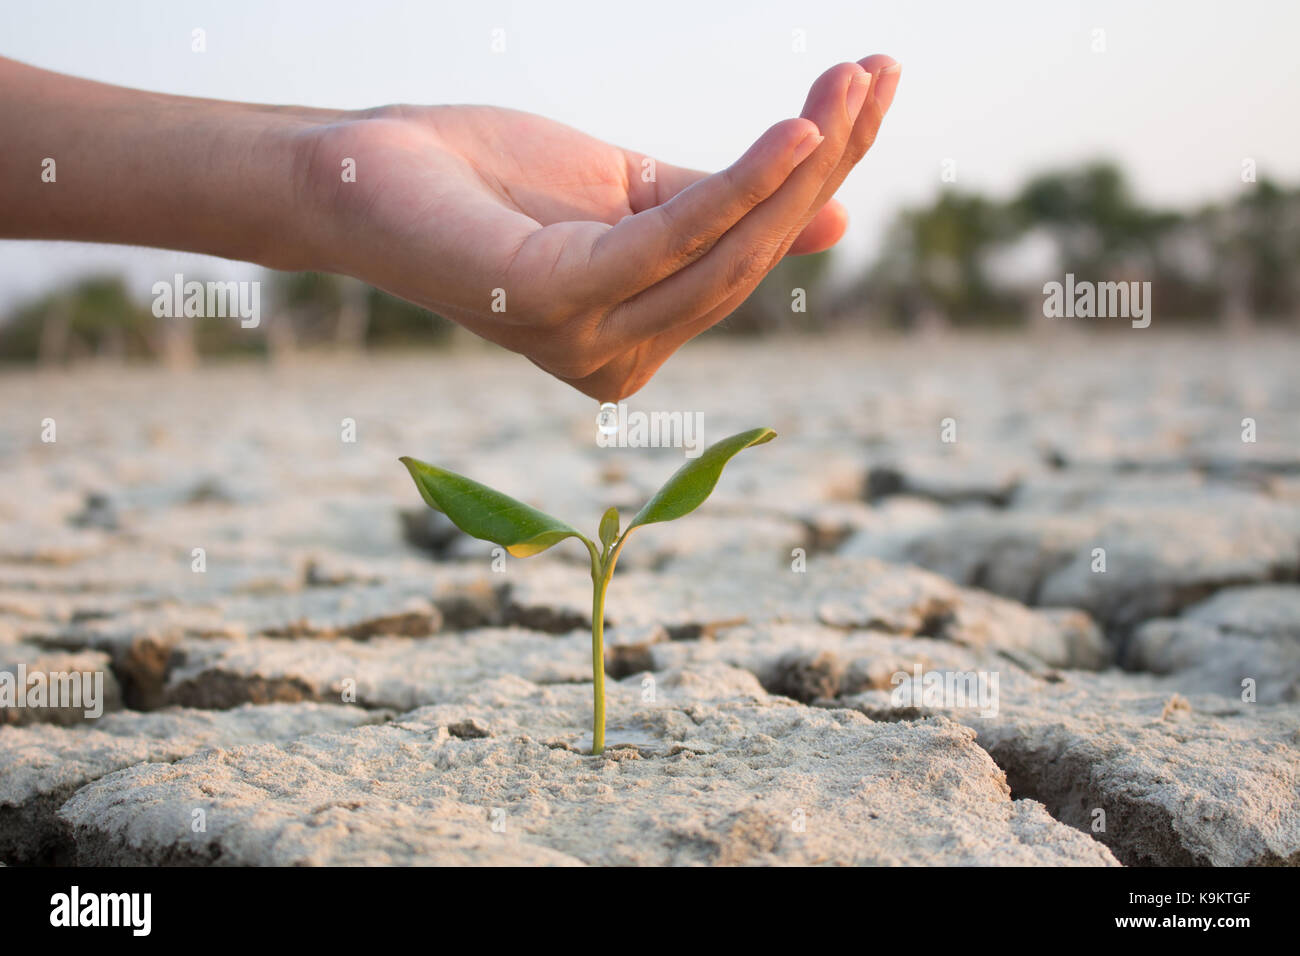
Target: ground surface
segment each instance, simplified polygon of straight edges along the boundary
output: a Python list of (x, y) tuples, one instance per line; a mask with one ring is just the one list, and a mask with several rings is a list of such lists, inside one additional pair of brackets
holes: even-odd
[[(734, 460), (707, 506), (678, 523), (643, 530), (629, 543), (607, 607), (610, 751), (590, 757), (589, 583), (582, 548), (570, 542), (538, 558), (500, 560), (423, 509), (397, 457), (407, 453), (471, 475), (592, 531), (609, 504), (629, 515), (683, 459), (680, 449), (597, 448), (593, 405), (514, 358), (481, 351), (278, 369), (235, 367), (182, 375), (104, 370), (0, 379), (0, 672), (102, 672), (105, 716), (49, 707), (0, 709), (0, 862), (130, 863), (961, 864), (1296, 864), (1300, 858), (1300, 344), (1295, 339), (1173, 337), (1153, 331), (1095, 338), (707, 343), (680, 356), (628, 408), (703, 413), (707, 441), (764, 423), (781, 437)], [(357, 441), (341, 441), (342, 420), (355, 420)], [(58, 441), (40, 441), (48, 417)]]

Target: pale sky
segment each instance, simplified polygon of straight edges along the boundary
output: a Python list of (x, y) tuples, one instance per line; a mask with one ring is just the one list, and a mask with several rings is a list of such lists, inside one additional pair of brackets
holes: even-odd
[[(265, 0), (7, 0), (0, 8), (0, 55), (108, 82), (188, 95), (357, 108), (395, 101), (491, 103), (536, 112), (671, 162), (714, 170), (732, 161), (769, 124), (800, 111), (808, 85), (826, 66), (878, 52), (893, 54), (905, 67), (897, 98), (873, 151), (840, 190), (852, 218), (839, 266), (856, 266), (873, 251), (896, 208), (934, 195), (944, 159), (955, 159), (959, 186), (1005, 194), (1032, 171), (1095, 157), (1117, 158), (1148, 202), (1173, 205), (1227, 198), (1239, 189), (1242, 159), (1254, 158), (1262, 174), (1300, 183), (1300, 75), (1293, 48), (1300, 31), (1300, 4), (1290, 0), (1001, 0), (880, 3), (867, 0), (657, 0), (653, 2), (316, 0), (312, 3)], [(0, 242), (0, 309), (66, 276), (109, 268), (125, 270), (146, 298), (152, 280), (177, 270), (237, 278), (239, 271), (192, 256), (71, 244)], [(191, 30), (206, 30), (207, 53), (191, 52)], [(492, 30), (505, 30), (506, 52), (491, 52)], [(807, 52), (792, 51), (793, 31), (805, 30)], [(1104, 31), (1104, 52), (1093, 52), (1097, 30)]]

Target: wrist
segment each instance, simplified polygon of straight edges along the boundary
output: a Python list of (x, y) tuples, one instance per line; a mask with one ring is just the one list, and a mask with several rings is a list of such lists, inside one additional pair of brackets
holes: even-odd
[(298, 246), (309, 263), (295, 268), (373, 278), (386, 272), (393, 259), (382, 250), (392, 237), (374, 233), (375, 208), (383, 188), (383, 176), (376, 177), (375, 156), (378, 148), (393, 147), (409, 149), (408, 107), (392, 106), (356, 111), (341, 111), (300, 126), (286, 136), (292, 155), (293, 200), (297, 205), (296, 221), (302, 233)]
[(322, 223), (303, 159), (313, 132), (327, 119), (290, 109), (213, 103), (190, 129), (193, 139), (172, 158), (180, 176), (166, 187), (187, 211), (189, 220), (180, 236), (157, 243), (255, 263), (278, 270), (295, 271), (321, 268), (318, 244)]
[(359, 149), (356, 140), (357, 129), (364, 120), (364, 114), (341, 112), (332, 116), (286, 126), (272, 134), (272, 151), (283, 154), (289, 187), (283, 193), (283, 203), (291, 207), (283, 212), (283, 218), (293, 219), (288, 228), (293, 234), (283, 238), (284, 249), (295, 249), (298, 261), (294, 266), (276, 265), (271, 267), (351, 274), (361, 265), (352, 261), (352, 252), (357, 244), (360, 217), (348, 216), (350, 189), (355, 183)]

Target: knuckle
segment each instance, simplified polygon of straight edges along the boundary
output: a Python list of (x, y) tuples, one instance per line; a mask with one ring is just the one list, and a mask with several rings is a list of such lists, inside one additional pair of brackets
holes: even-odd
[(848, 164), (850, 166), (854, 165), (864, 157), (870, 145), (870, 141), (868, 137), (863, 136), (861, 137), (855, 136), (848, 144), (841, 159), (840, 165)]
[(733, 258), (729, 264), (726, 277), (726, 286), (730, 289), (735, 289), (758, 283), (767, 272), (771, 259), (771, 254), (765, 246), (748, 248)]
[(845, 148), (839, 152), (832, 150), (826, 151), (825, 155), (817, 158), (814, 169), (817, 178), (824, 180), (832, 176), (839, 167), (846, 153), (854, 149), (851, 141), (845, 143), (841, 140)]
[(711, 234), (705, 234), (680, 232), (675, 234), (670, 251), (670, 258), (672, 262), (683, 265), (693, 263), (704, 255), (715, 240)]
[(750, 209), (758, 205), (766, 199), (770, 193), (770, 189), (767, 183), (760, 178), (750, 175), (739, 174), (733, 169), (726, 170), (728, 192), (736, 205), (743, 209)]
[[(669, 218), (668, 227), (670, 237), (668, 251), (669, 260), (676, 264), (689, 264), (702, 256), (714, 240), (712, 234), (689, 228), (687, 225)], [(662, 206), (665, 216), (671, 217), (672, 213)]]
[(862, 159), (874, 144), (878, 130), (878, 126), (870, 125), (860, 137), (855, 138), (850, 147), (850, 159), (855, 163)]

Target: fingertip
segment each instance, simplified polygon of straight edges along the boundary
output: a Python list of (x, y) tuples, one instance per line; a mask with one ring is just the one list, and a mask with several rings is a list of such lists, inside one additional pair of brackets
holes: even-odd
[(800, 141), (810, 135), (815, 137), (822, 135), (821, 131), (817, 124), (812, 120), (805, 117), (797, 117), (788, 121), (796, 132), (797, 136), (796, 141)]
[(777, 163), (782, 158), (786, 159), (786, 171), (795, 168), (814, 151), (824, 138), (815, 122), (806, 118), (800, 117), (782, 120), (768, 129), (756, 145), (765, 162)]
[(810, 114), (818, 112), (818, 107), (836, 101), (843, 103), (854, 80), (865, 75), (864, 68), (857, 63), (845, 62), (834, 65), (822, 73), (813, 84), (806, 99), (802, 113), (805, 117)]
[(863, 75), (871, 73), (862, 63), (845, 61), (830, 68), (825, 75), (833, 77), (842, 83), (849, 83)]
[(791, 168), (798, 166), (813, 153), (816, 149), (825, 139), (824, 135), (819, 132), (814, 125), (813, 130), (804, 134), (793, 149)]
[(874, 54), (858, 61), (858, 65), (875, 77), (874, 87), (872, 95), (882, 114), (888, 111), (893, 101), (901, 75), (901, 65), (894, 58), (884, 54)]
[(818, 214), (826, 217), (829, 225), (834, 226), (827, 231), (833, 232), (832, 245), (842, 238), (847, 229), (849, 214), (844, 204), (837, 200), (831, 198)]
[(815, 122), (804, 117), (796, 117), (782, 120), (772, 126), (761, 139), (773, 139), (786, 151), (792, 150), (809, 136), (821, 136), (821, 131)]
[(873, 54), (857, 61), (857, 65), (869, 73), (875, 74), (897, 68), (901, 69), (901, 65), (891, 56), (884, 54)]

